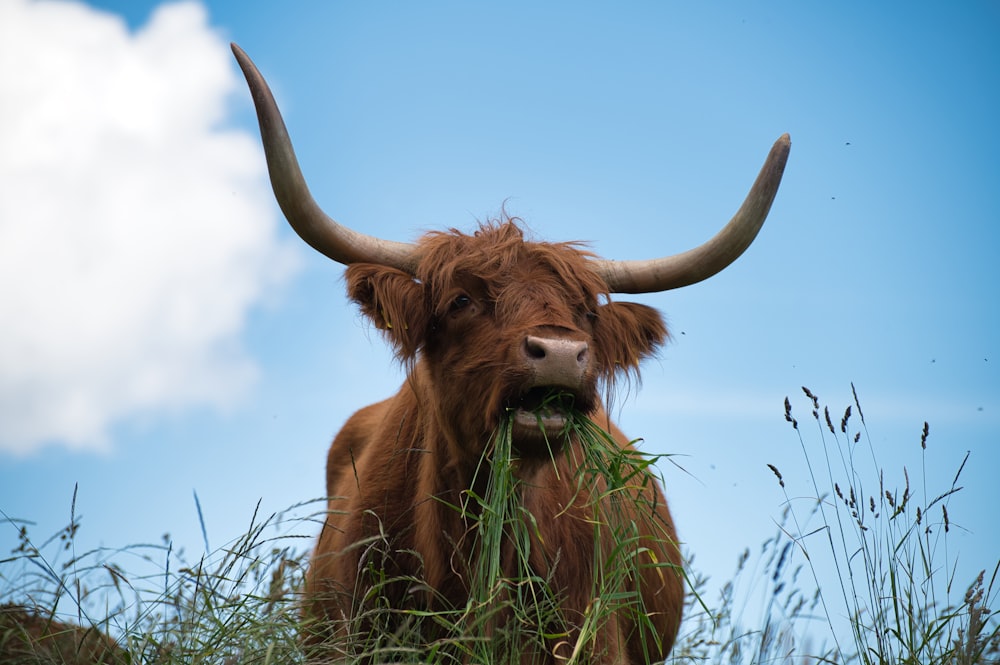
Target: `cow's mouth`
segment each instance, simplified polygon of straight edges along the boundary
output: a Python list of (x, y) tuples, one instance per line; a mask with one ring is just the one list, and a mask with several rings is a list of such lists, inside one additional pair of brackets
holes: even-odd
[(513, 430), (515, 441), (548, 441), (551, 446), (564, 432), (570, 420), (571, 414), (579, 408), (579, 401), (576, 395), (562, 388), (550, 386), (538, 386), (530, 389), (521, 395), (513, 411)]

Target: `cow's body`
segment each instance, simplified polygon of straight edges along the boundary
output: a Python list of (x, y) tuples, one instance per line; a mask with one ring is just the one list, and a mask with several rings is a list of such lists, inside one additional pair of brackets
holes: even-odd
[(132, 662), (128, 653), (106, 634), (95, 627), (86, 628), (56, 620), (46, 611), (35, 611), (25, 607), (6, 604), (0, 606), (0, 663), (11, 664), (58, 663), (64, 665), (118, 665)]
[[(382, 627), (392, 631), (423, 616), (428, 640), (445, 623), (430, 614), (468, 611), (475, 560), (476, 510), (461, 508), (485, 491), (483, 466), (497, 466), (490, 447), (501, 424), (509, 421), (522, 522), (530, 522), (526, 575), (543, 581), (558, 607), (559, 622), (532, 627), (546, 636), (514, 652), (522, 662), (648, 663), (664, 659), (677, 634), (683, 601), (681, 561), (672, 520), (659, 484), (643, 479), (606, 492), (608, 478), (582, 471), (583, 443), (575, 436), (562, 436), (580, 412), (600, 426), (623, 451), (629, 440), (609, 421), (598, 395), (624, 375), (637, 376), (640, 361), (655, 352), (668, 336), (660, 314), (644, 305), (611, 301), (610, 294), (664, 291), (701, 281), (725, 268), (751, 244), (768, 214), (791, 147), (787, 134), (778, 139), (739, 211), (715, 237), (695, 249), (672, 256), (620, 262), (597, 259), (574, 245), (527, 242), (518, 226), (508, 218), (483, 225), (475, 234), (430, 233), (413, 245), (369, 237), (336, 223), (315, 204), (300, 171), (284, 125), (268, 86), (245, 53), (233, 45), (256, 105), (273, 188), (287, 220), (305, 241), (334, 260), (347, 265), (347, 291), (368, 319), (380, 328), (409, 372), (396, 396), (355, 413), (334, 440), (326, 462), (329, 508), (307, 575), (305, 594), (310, 639), (328, 648), (319, 658), (364, 652), (344, 645), (366, 635), (365, 625), (379, 610), (398, 620)], [(611, 533), (619, 526), (632, 535), (626, 541), (636, 567), (620, 575), (619, 585), (605, 598), (594, 580), (619, 564), (612, 539), (595, 537), (600, 527)], [(512, 573), (513, 542), (507, 541), (491, 554), (499, 556), (501, 573)], [(575, 639), (598, 613), (597, 638), (584, 644)], [(500, 612), (485, 625), (487, 637), (512, 615)]]
[[(342, 624), (345, 617), (356, 617), (373, 608), (360, 600), (376, 581), (365, 577), (362, 557), (389, 549), (397, 566), (385, 572), (424, 581), (436, 594), (412, 596), (416, 583), (386, 587), (389, 602), (398, 608), (440, 610), (463, 607), (469, 592), (465, 553), (453, 543), (469, 544), (470, 539), (461, 540), (469, 525), (455, 508), (462, 499), (457, 489), (470, 482), (470, 470), (449, 465), (439, 451), (411, 449), (407, 438), (396, 439), (401, 418), (418, 414), (411, 389), (406, 384), (394, 398), (359, 411), (347, 423), (330, 448), (327, 472), (331, 509), (310, 564), (307, 589), (312, 617), (345, 633), (360, 630), (349, 622)], [(564, 617), (581, 619), (594, 600), (591, 587), (594, 537), (591, 508), (574, 488), (570, 456), (558, 456), (556, 463), (534, 463), (521, 478), (526, 490), (522, 495), (525, 509), (535, 517), (546, 537), (544, 554), (535, 549), (532, 563), (537, 574), (547, 579), (561, 599)], [(678, 566), (670, 571), (665, 564), (651, 569), (641, 586), (644, 607), (657, 634), (639, 636), (632, 621), (607, 623), (592, 648), (604, 657), (593, 662), (638, 663), (662, 661), (673, 644), (681, 616), (683, 592), (679, 552), (670, 539), (674, 536), (670, 514), (658, 485), (648, 485), (646, 501), (659, 506), (655, 520), (646, 527), (656, 535), (645, 544), (656, 547), (659, 563)], [(577, 632), (573, 631), (551, 641), (552, 658), (539, 658), (539, 662), (557, 662), (554, 656), (568, 657)], [(613, 425), (610, 432), (622, 446), (629, 443)], [(382, 543), (383, 533), (393, 541)]]
[[(384, 574), (406, 580), (380, 589), (379, 603), (431, 611), (464, 608), (469, 597), (475, 525), (457, 507), (467, 500), (468, 489), (482, 495), (480, 463), (502, 419), (537, 382), (569, 391), (591, 420), (604, 425), (620, 447), (629, 446), (627, 438), (610, 423), (598, 399), (598, 387), (621, 372), (631, 371), (666, 338), (661, 317), (651, 308), (630, 303), (598, 303), (604, 284), (588, 269), (585, 255), (571, 246), (525, 242), (513, 221), (483, 226), (474, 236), (436, 233), (417, 279), (372, 265), (351, 266), (348, 271), (348, 288), (365, 313), (381, 327), (411, 370), (396, 396), (361, 410), (347, 422), (329, 450), (327, 465), (328, 516), (311, 562), (306, 591), (313, 616), (345, 633), (359, 630), (353, 623), (373, 609), (368, 593)], [(594, 561), (611, 560), (610, 537), (603, 539), (604, 552), (596, 552), (593, 498), (603, 494), (602, 478), (581, 490), (575, 473), (584, 453), (576, 439), (564, 443), (556, 431), (547, 432), (548, 446), (537, 424), (513, 430), (521, 502), (544, 536), (531, 550), (531, 573), (549, 581), (567, 624), (539, 662), (553, 662), (560, 644), (569, 646), (593, 601)], [(639, 589), (655, 635), (640, 635), (632, 619), (606, 622), (593, 650), (603, 652), (599, 662), (643, 663), (664, 658), (677, 632), (683, 600), (681, 562), (672, 520), (661, 490), (654, 481), (641, 488), (637, 480), (622, 515), (604, 505), (598, 509), (611, 532), (620, 521), (635, 522), (643, 535)], [(536, 337), (586, 346), (578, 377), (550, 376), (524, 348), (525, 340)], [(455, 312), (447, 304), (456, 299), (467, 304)], [(366, 571), (375, 556), (376, 574)], [(414, 591), (425, 584), (429, 592)]]

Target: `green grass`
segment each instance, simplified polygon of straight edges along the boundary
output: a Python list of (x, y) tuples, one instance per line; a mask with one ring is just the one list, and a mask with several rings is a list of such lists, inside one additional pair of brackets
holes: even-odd
[[(8, 558), (0, 559), (0, 602), (9, 612), (0, 611), (0, 662), (47, 663), (90, 662), (76, 653), (82, 635), (107, 634), (118, 644), (119, 651), (100, 662), (164, 663), (293, 663), (298, 651), (299, 619), (292, 592), (300, 586), (307, 542), (304, 536), (273, 536), (269, 533), (310, 526), (278, 514), (259, 521), (256, 513), (245, 535), (212, 555), (193, 562), (186, 561), (183, 552), (173, 551), (167, 535), (162, 545), (137, 545), (114, 550), (96, 549), (77, 553), (75, 541), (81, 527), (74, 508), (71, 523), (56, 535), (36, 545), (26, 526), (18, 526), (20, 545)], [(13, 607), (55, 622), (38, 658), (30, 657)], [(52, 654), (48, 644), (65, 643)], [(68, 626), (80, 626), (82, 630), (71, 634)]]
[[(850, 636), (832, 635), (837, 662), (959, 665), (1000, 661), (1000, 625), (991, 614), (1000, 560), (985, 562), (987, 566), (973, 580), (957, 580), (954, 573), (956, 562), (949, 554), (947, 543), (951, 526), (948, 509), (951, 498), (960, 490), (959, 481), (969, 455), (958, 461), (951, 484), (942, 488), (928, 488), (928, 444), (930, 428), (925, 421), (919, 437), (920, 467), (912, 485), (906, 465), (894, 474), (878, 464), (878, 453), (871, 441), (860, 402), (852, 384), (852, 400), (838, 421), (810, 390), (804, 387), (819, 444), (809, 443), (792, 414), (791, 401), (785, 400), (785, 416), (798, 438), (809, 472), (809, 484), (816, 497), (808, 512), (818, 512), (821, 523), (819, 530), (806, 530), (807, 521), (792, 509), (790, 539), (806, 558), (812, 549), (824, 548), (835, 566), (838, 583), (833, 589), (824, 589), (824, 617), (837, 612), (849, 615)], [(783, 489), (784, 483), (778, 468), (769, 464)], [(786, 495), (789, 506), (797, 505)]]
[[(811, 392), (804, 392), (812, 426), (799, 425), (788, 400), (785, 415), (807, 465), (806, 491), (788, 495), (774, 534), (758, 546), (734, 551), (735, 572), (714, 591), (692, 557), (686, 570), (691, 589), (679, 638), (668, 663), (880, 663), (959, 664), (1000, 662), (1000, 626), (991, 609), (996, 605), (998, 561), (986, 562), (979, 577), (960, 581), (946, 544), (955, 517), (947, 513), (965, 462), (957, 459), (954, 481), (944, 488), (930, 488), (925, 470), (888, 472), (879, 465), (856, 394), (842, 418), (834, 420)], [(77, 552), (78, 518), (42, 542), (21, 523), (4, 515), (6, 527), (19, 530), (19, 546), (0, 560), (0, 638), (0, 662), (73, 663), (103, 634), (120, 647), (103, 662), (162, 663), (300, 663), (305, 657), (299, 637), (304, 630), (296, 601), (320, 509), (306, 503), (281, 514), (253, 518), (245, 535), (210, 556), (190, 561), (164, 543)], [(413, 608), (388, 608), (378, 603), (376, 588), (367, 613), (348, 629), (358, 639), (336, 655), (340, 662), (518, 663), (523, 651), (559, 646), (568, 663), (580, 658), (611, 612), (629, 612), (639, 621), (644, 617), (640, 596), (629, 590), (628, 580), (637, 573), (638, 536), (628, 523), (613, 529), (614, 520), (594, 518), (594, 538), (611, 543), (612, 557), (594, 563), (593, 602), (582, 619), (570, 621), (560, 613), (557, 593), (526, 564), (532, 543), (545, 536), (519, 501), (520, 485), (507, 422), (497, 433), (480, 495), (470, 490), (455, 510), (463, 511), (475, 525), (474, 589), (466, 606), (433, 613)], [(571, 427), (587, 444), (572, 482), (589, 489), (596, 474), (608, 481), (601, 495), (615, 502), (634, 500), (629, 489), (654, 480), (654, 460), (619, 448), (586, 419), (573, 419)], [(30, 626), (15, 606), (43, 619), (54, 635), (35, 653), (14, 649)], [(913, 444), (925, 466), (929, 439), (927, 426)], [(374, 539), (367, 562), (377, 568), (379, 547), (389, 547), (387, 539)], [(771, 460), (778, 492), (787, 492), (779, 461)], [(514, 560), (501, 561), (502, 541), (514, 542)], [(58, 641), (69, 649), (46, 648)], [(419, 578), (403, 582), (419, 587)]]

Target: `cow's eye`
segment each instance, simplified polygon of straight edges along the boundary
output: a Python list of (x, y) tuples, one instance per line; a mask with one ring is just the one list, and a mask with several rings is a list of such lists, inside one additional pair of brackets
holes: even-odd
[(464, 294), (462, 294), (455, 297), (451, 304), (450, 308), (451, 312), (457, 312), (462, 310), (469, 306), (472, 302), (471, 298)]
[(585, 312), (585, 317), (588, 322), (592, 324), (597, 321), (598, 317), (597, 313), (592, 310)]

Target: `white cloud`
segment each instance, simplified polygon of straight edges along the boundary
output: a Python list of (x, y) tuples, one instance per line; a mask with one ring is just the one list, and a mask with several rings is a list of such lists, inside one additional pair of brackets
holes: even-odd
[(294, 270), (296, 249), (277, 244), (277, 225), (256, 136), (225, 128), (227, 102), (239, 84), (227, 44), (209, 28), (204, 7), (190, 2), (161, 6), (143, 28), (132, 34), (120, 18), (73, 2), (0, 0), (0, 281), (0, 450), (25, 454), (49, 442), (90, 450), (109, 446), (109, 427), (130, 417), (198, 405), (225, 406), (245, 392), (257, 370), (239, 344), (248, 309)]

